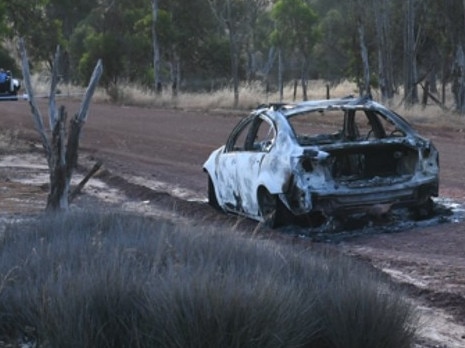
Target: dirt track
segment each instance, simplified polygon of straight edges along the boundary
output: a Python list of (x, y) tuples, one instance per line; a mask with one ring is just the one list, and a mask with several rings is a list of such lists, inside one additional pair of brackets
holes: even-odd
[[(206, 180), (200, 166), (211, 151), (225, 141), (228, 133), (244, 113), (240, 111), (237, 115), (175, 110), (161, 110), (100, 104), (93, 104), (90, 109), (89, 118), (82, 135), (81, 149), (97, 159), (102, 159), (110, 173), (136, 176), (165, 185), (157, 186), (161, 190), (173, 192), (187, 192), (189, 198), (201, 198), (206, 196)], [(361, 236), (344, 240), (336, 246), (357, 257), (369, 260), (403, 284), (408, 291), (427, 305), (443, 309), (446, 316), (451, 315), (458, 327), (451, 328), (448, 339), (437, 334), (437, 341), (446, 344), (440, 347), (465, 347), (465, 242), (465, 222), (453, 222), (449, 219), (443, 223), (425, 227), (418, 227), (400, 232)], [(440, 195), (465, 207), (465, 131), (457, 129), (437, 128), (422, 126), (420, 132), (434, 141), (440, 152), (441, 168)], [(38, 142), (38, 136), (34, 130), (28, 103), (24, 101), (1, 103), (2, 109), (0, 129), (17, 130), (27, 138)], [(177, 200), (176, 205), (192, 218), (201, 221), (215, 213), (204, 203), (197, 201), (192, 202)], [(130, 195), (143, 199), (150, 195), (153, 199), (157, 193), (150, 193), (136, 185), (130, 185), (125, 187)], [(254, 222), (240, 221), (233, 217), (227, 217), (227, 223), (239, 224), (241, 228), (252, 231), (256, 226)], [(79, 102), (65, 102), (70, 117), (79, 109)], [(160, 204), (167, 204), (172, 198), (166, 194), (158, 197)], [(47, 105), (44, 100), (40, 103), (43, 115), (47, 116)], [(123, 185), (117, 177), (109, 176), (109, 180), (116, 184)]]

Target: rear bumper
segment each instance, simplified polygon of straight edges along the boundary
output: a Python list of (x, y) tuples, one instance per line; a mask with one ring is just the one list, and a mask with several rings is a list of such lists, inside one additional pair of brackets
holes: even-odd
[(437, 197), (438, 193), (438, 181), (426, 183), (412, 187), (388, 188), (374, 192), (350, 192), (342, 194), (331, 194), (329, 195), (316, 193), (312, 195), (313, 203), (313, 210), (322, 212), (328, 215), (343, 213), (348, 213), (361, 211), (365, 211), (372, 206), (378, 204), (392, 204), (392, 207), (415, 207), (423, 204), (431, 197)]
[(295, 186), (292, 195), (287, 196), (288, 207), (296, 215), (304, 214), (312, 212), (321, 212), (326, 215), (335, 215), (343, 213), (353, 213), (366, 211), (374, 205), (381, 204), (388, 204), (392, 207), (413, 207), (422, 205), (431, 197), (438, 197), (438, 179), (432, 179), (428, 181), (392, 185), (388, 186), (366, 187), (338, 189), (321, 191), (300, 192), (299, 196)]

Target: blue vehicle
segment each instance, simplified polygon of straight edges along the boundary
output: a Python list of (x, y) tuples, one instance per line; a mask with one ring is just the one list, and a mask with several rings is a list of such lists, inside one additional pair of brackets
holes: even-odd
[(18, 92), (21, 86), (20, 80), (13, 78), (13, 77), (10, 71), (4, 71), (2, 68), (0, 71), (0, 101), (7, 100), (18, 100)]

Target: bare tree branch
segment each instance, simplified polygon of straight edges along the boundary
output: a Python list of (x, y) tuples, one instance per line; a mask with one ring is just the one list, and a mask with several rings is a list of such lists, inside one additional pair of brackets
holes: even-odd
[(57, 121), (57, 111), (55, 99), (56, 90), (59, 79), (58, 72), (59, 68), (60, 48), (61, 47), (57, 46), (53, 64), (52, 72), (52, 76), (50, 89), (49, 102), (49, 125), (51, 130), (53, 130)]
[(29, 103), (32, 111), (35, 127), (39, 134), (42, 142), (42, 145), (45, 151), (48, 164), (50, 167), (51, 152), (51, 148), (50, 143), (45, 132), (43, 123), (43, 119), (34, 97), (34, 93), (30, 79), (30, 73), (29, 64), (27, 56), (24, 41), (22, 38), (19, 41), (19, 47), (22, 63), (22, 72)]
[(86, 122), (87, 118), (87, 112), (93, 95), (95, 90), (103, 71), (103, 67), (101, 59), (99, 59), (95, 67), (85, 94), (84, 99), (81, 105), (77, 118), (79, 122)]

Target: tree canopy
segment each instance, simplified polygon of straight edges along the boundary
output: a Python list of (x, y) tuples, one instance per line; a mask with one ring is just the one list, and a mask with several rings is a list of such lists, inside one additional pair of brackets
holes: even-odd
[[(203, 90), (218, 86), (234, 86), (235, 94), (238, 84), (244, 81), (260, 80), (276, 86), (279, 79), (286, 81), (301, 79), (304, 86), (307, 79), (320, 78), (331, 84), (347, 79), (359, 82), (366, 78), (366, 71), (370, 72), (369, 83), (389, 99), (403, 86), (408, 90), (427, 83), (430, 92), (435, 93), (446, 84), (455, 84), (457, 91), (464, 90), (465, 73), (458, 59), (465, 43), (465, 13), (464, 2), (460, 0), (447, 0), (440, 2), (433, 0), (351, 0), (347, 1), (325, 0), (159, 0), (156, 31), (152, 30), (153, 19), (151, 4), (149, 0), (60, 0), (12, 1), (0, 0), (0, 34), (3, 38), (0, 50), (0, 66), (19, 72), (12, 49), (18, 37), (24, 38), (31, 60), (31, 67), (47, 64), (52, 68), (55, 49), (59, 45), (63, 51), (60, 76), (73, 83), (84, 84), (96, 60), (101, 58), (106, 68), (101, 81), (108, 90), (128, 81), (149, 88), (154, 88), (153, 32), (156, 32), (160, 56), (159, 77), (162, 85), (170, 85), (176, 79), (181, 90)], [(278, 78), (277, 51), (281, 53), (282, 65)], [(360, 51), (364, 46), (367, 52), (364, 63)], [(465, 104), (465, 95), (462, 102), (457, 94), (457, 103)], [(417, 101), (408, 95), (410, 102)]]

